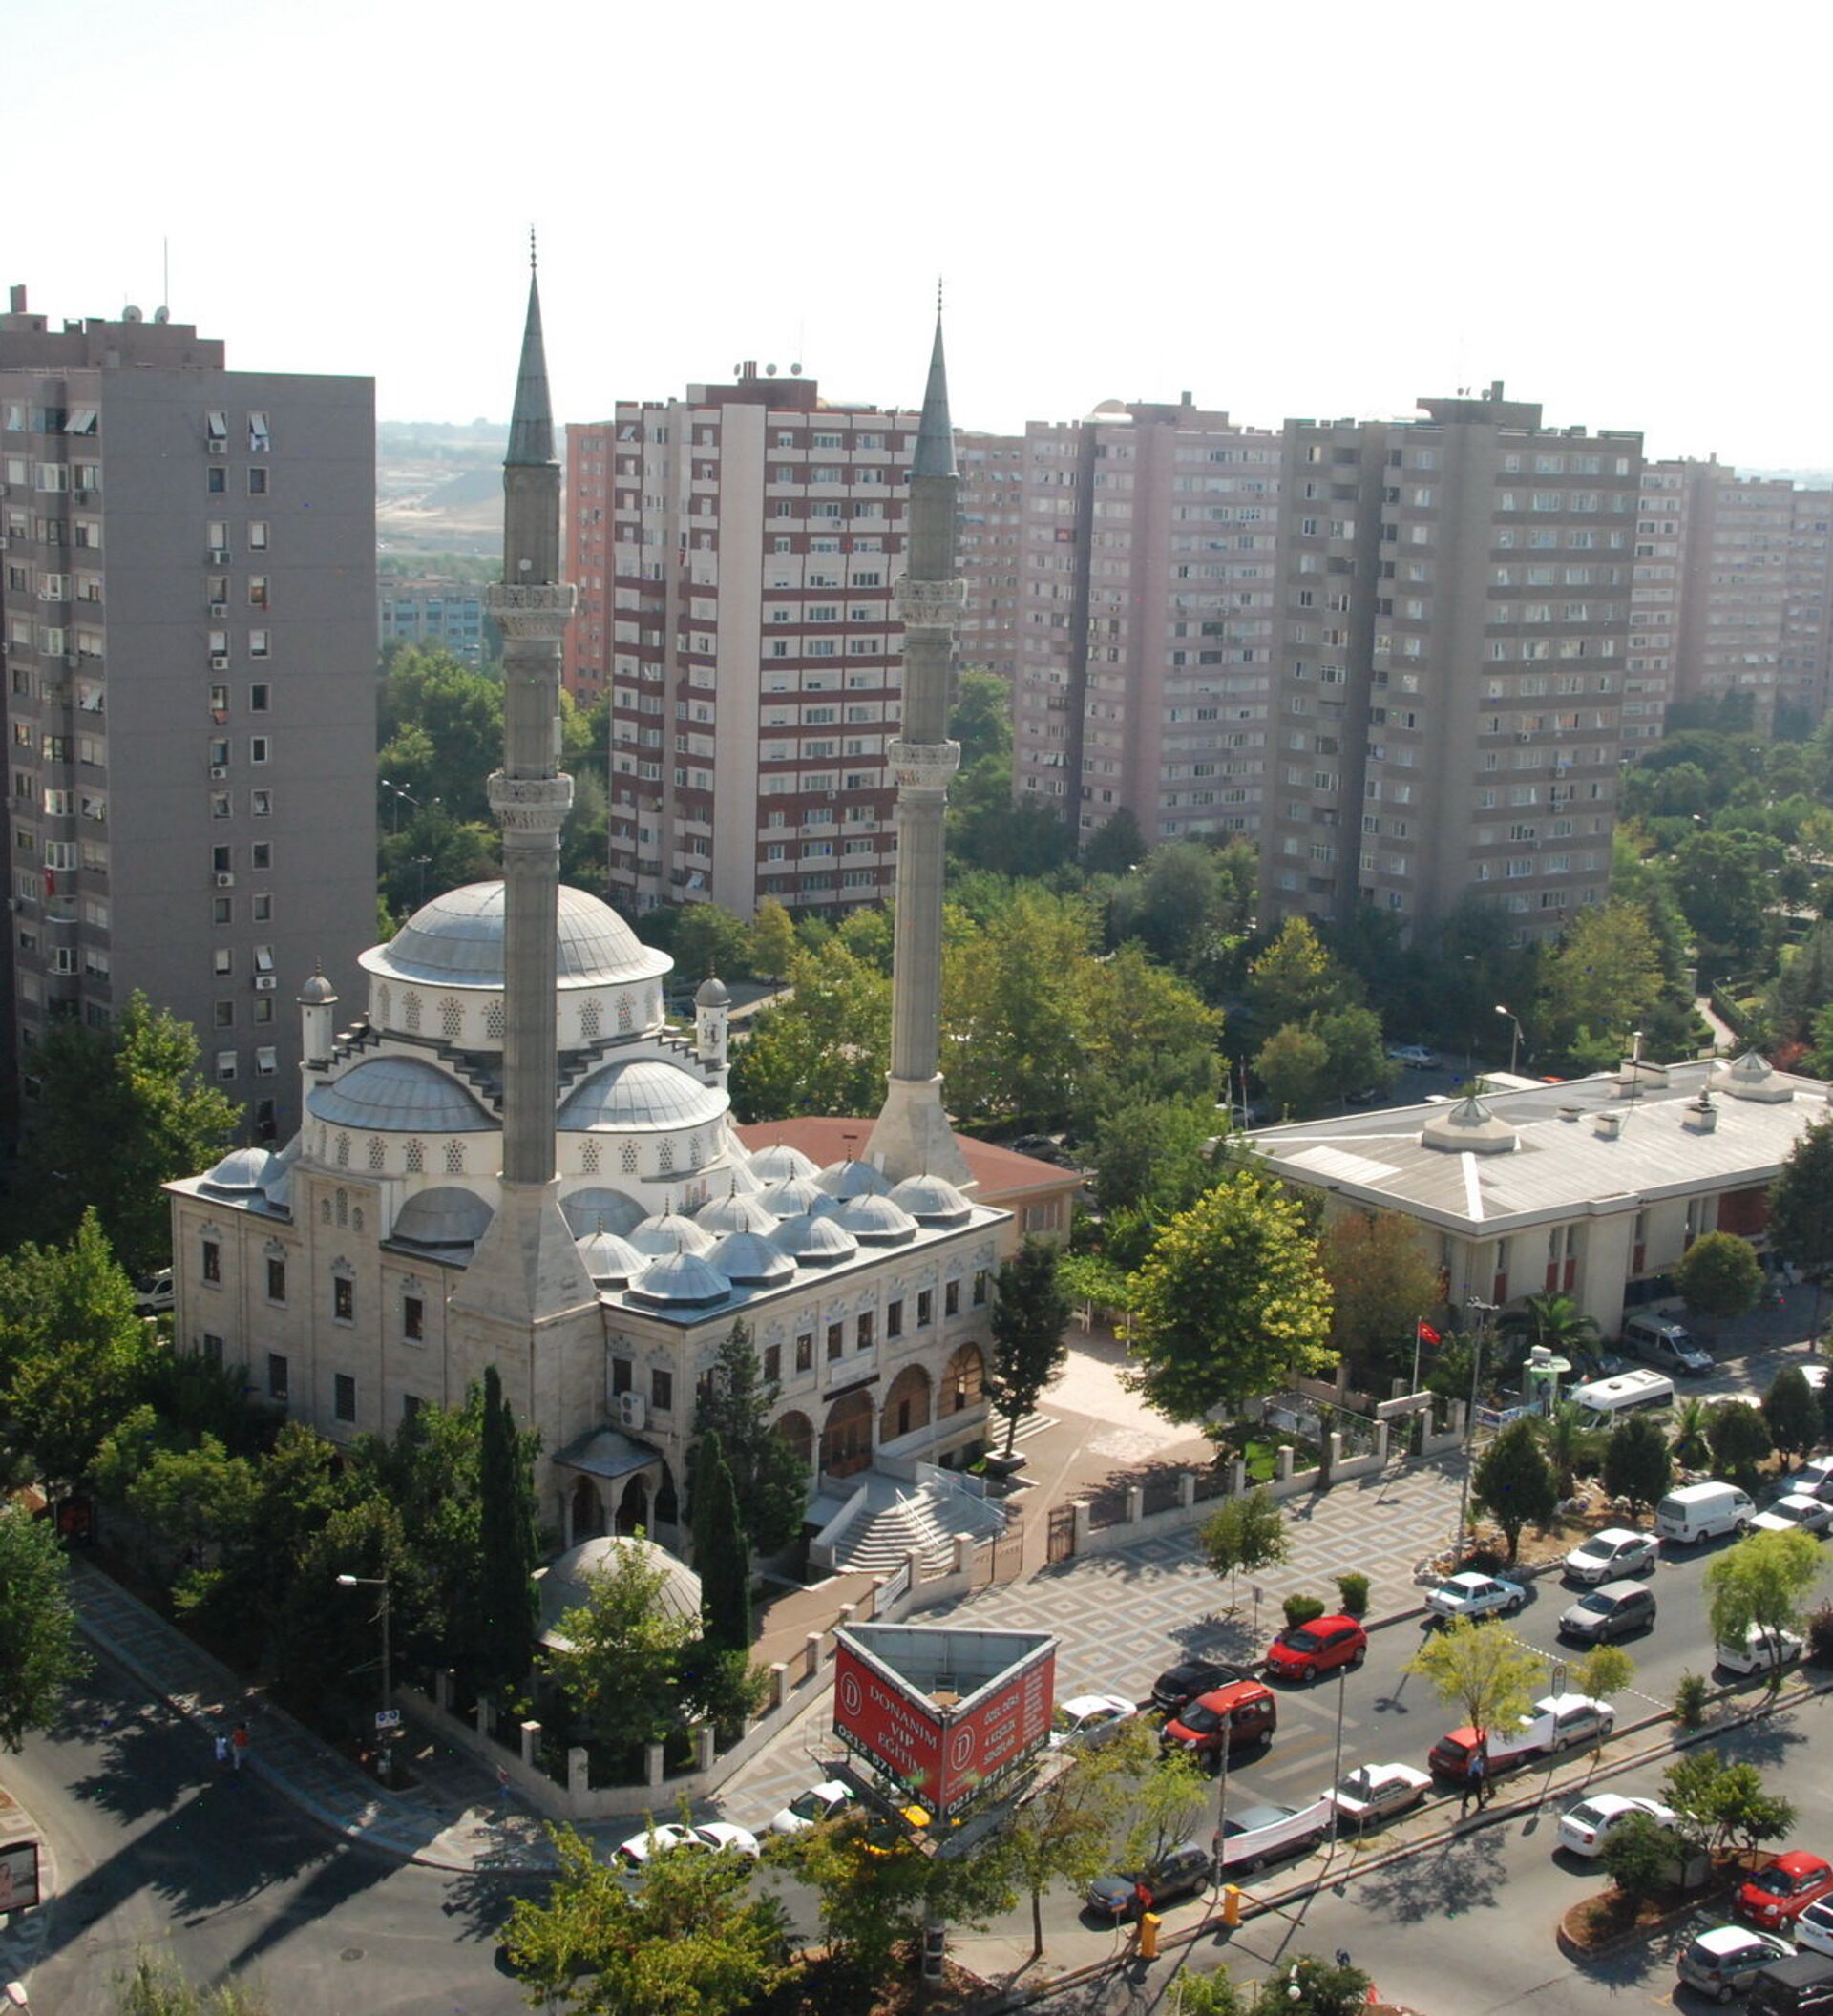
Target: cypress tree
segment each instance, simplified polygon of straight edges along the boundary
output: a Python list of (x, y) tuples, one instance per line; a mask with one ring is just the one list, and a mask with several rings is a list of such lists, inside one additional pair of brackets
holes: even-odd
[(733, 1478), (717, 1430), (702, 1436), (697, 1451), (693, 1524), (695, 1564), (701, 1580), (704, 1638), (709, 1647), (722, 1650), (748, 1651), (751, 1640), (750, 1547), (741, 1521)]
[(480, 1556), (474, 1648), (476, 1670), (474, 1676), (480, 1690), (498, 1697), (525, 1687), (533, 1662), (537, 1614), (533, 1576), (538, 1554), (530, 1451), (517, 1435), (512, 1408), (504, 1399), (498, 1370), (493, 1365), (486, 1369), (479, 1459), (479, 1527)]

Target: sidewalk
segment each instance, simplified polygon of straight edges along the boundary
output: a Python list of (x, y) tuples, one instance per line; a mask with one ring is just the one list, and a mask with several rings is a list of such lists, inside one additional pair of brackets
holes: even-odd
[(44, 1832), (30, 1813), (0, 1783), (0, 1846), (35, 1840), (39, 1848), (39, 1880), (42, 1901), (35, 1908), (0, 1917), (0, 1992), (13, 1980), (28, 1982), (32, 1970), (40, 1961), (50, 1927), (51, 1906), (58, 1888), (56, 1864)]

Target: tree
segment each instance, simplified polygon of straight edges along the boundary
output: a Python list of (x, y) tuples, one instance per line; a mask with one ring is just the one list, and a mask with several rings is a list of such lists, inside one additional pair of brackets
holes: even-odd
[(1596, 1321), (1580, 1313), (1572, 1298), (1560, 1292), (1526, 1295), (1521, 1306), (1505, 1311), (1497, 1322), (1498, 1334), (1511, 1342), (1523, 1359), (1536, 1347), (1544, 1347), (1555, 1356), (1574, 1357), (1596, 1345), (1599, 1334)]
[(378, 777), (390, 780), (377, 790), (381, 825), (392, 832), (403, 815), (402, 791), (423, 808), (437, 803), (453, 820), (477, 821), (490, 817), (484, 780), (501, 762), (504, 745), (502, 682), (499, 677), (467, 665), (447, 651), (411, 646), (389, 659), (378, 691)]
[(1301, 1203), (1245, 1165), (1225, 1175), (1189, 1209), (1167, 1225), (1137, 1274), (1134, 1383), (1153, 1407), (1172, 1420), (1196, 1421), (1226, 1401), (1275, 1391), (1296, 1375), (1324, 1370), (1335, 1360), (1328, 1344), (1331, 1300)]
[(1807, 1457), (1819, 1444), (1822, 1426), (1822, 1406), (1800, 1366), (1786, 1366), (1774, 1376), (1760, 1406), (1773, 1447), (1784, 1457)]
[(749, 929), (743, 919), (711, 901), (685, 905), (675, 930), (673, 948), (677, 978), (695, 987), (709, 975), (720, 973), (731, 977), (745, 965), (749, 940)]
[(663, 1606), (662, 1594), (669, 1570), (634, 1546), (615, 1548), (606, 1568), (591, 1578), (587, 1603), (564, 1613), (557, 1626), (558, 1640), (544, 1652), (542, 1660), (576, 1713), (590, 1723), (600, 1742), (623, 1754), (661, 1736), (673, 1719), (677, 1657), (698, 1635), (698, 1620), (678, 1617)]
[(1319, 1258), (1333, 1299), (1332, 1343), (1365, 1380), (1410, 1371), (1418, 1323), (1438, 1307), (1443, 1297), (1438, 1270), (1422, 1245), (1414, 1223), (1401, 1213), (1347, 1210), (1329, 1220), (1320, 1238)]
[(734, 1110), (749, 1122), (783, 1118), (806, 1111), (841, 1114), (874, 1112), (882, 1101), (885, 1076), (889, 1066), (890, 976), (857, 956), (837, 938), (831, 938), (817, 953), (799, 948), (788, 964), (792, 996), (761, 1008), (751, 1019), (749, 1036), (734, 1054), (730, 1081)]
[(695, 1411), (694, 1435), (716, 1434), (732, 1480), (739, 1522), (753, 1550), (766, 1555), (776, 1553), (795, 1540), (802, 1530), (808, 1495), (810, 1467), (772, 1424), (781, 1386), (762, 1378), (750, 1331), (739, 1320), (722, 1341)]
[(1574, 1689), (1595, 1700), (1610, 1701), (1630, 1685), (1634, 1673), (1634, 1662), (1619, 1646), (1601, 1644), (1594, 1647), (1578, 1662), (1572, 1676)]
[(474, 1678), (480, 1689), (501, 1698), (525, 1688), (533, 1665), (539, 1608), (533, 1579), (539, 1553), (537, 1505), (533, 1482), (533, 1451), (517, 1437), (512, 1406), (504, 1399), (499, 1373), (494, 1362), (485, 1369), (478, 1469), (478, 1563)]
[(1747, 1763), (1727, 1763), (1716, 1750), (1702, 1746), (1687, 1752), (1665, 1771), (1662, 1781), (1666, 1801), (1680, 1817), (1686, 1834), (1703, 1845), (1715, 1848), (1737, 1839), (1753, 1851), (1764, 1840), (1782, 1838), (1794, 1828), (1794, 1809), (1787, 1801), (1767, 1793), (1757, 1766)]
[(793, 924), (786, 908), (775, 897), (765, 897), (759, 905), (749, 926), (746, 954), (747, 962), (753, 976), (764, 980), (776, 980), (789, 972), (795, 949)]
[(1631, 1414), (1616, 1423), (1605, 1447), (1602, 1480), (1610, 1497), (1629, 1500), (1632, 1519), (1642, 1506), (1654, 1506), (1668, 1490), (1673, 1478), (1673, 1460), (1661, 1427), (1646, 1415)]
[[(848, 1812), (794, 1837), (776, 1853), (815, 1893), (823, 1935), (832, 1959), (859, 1990), (878, 1987), (890, 1973), (898, 1950), (914, 1941), (921, 1925), (927, 1886), (927, 1859), (915, 1845), (903, 1840), (873, 1843), (881, 1852), (867, 1852), (871, 1819), (863, 1812)], [(861, 1993), (861, 2006), (872, 2006)]]
[(1493, 1519), (1506, 1535), (1511, 1564), (1517, 1557), (1521, 1529), (1530, 1522), (1543, 1526), (1552, 1518), (1559, 1499), (1556, 1480), (1532, 1422), (1524, 1418), (1503, 1428), (1478, 1461), (1472, 1477), (1471, 1495), (1476, 1505)]
[(1199, 1538), (1211, 1571), (1231, 1578), (1231, 1607), (1234, 1606), (1236, 1579), (1243, 1568), (1252, 1573), (1286, 1561), (1289, 1551), (1289, 1535), (1283, 1511), (1263, 1488), (1225, 1499), (1205, 1522)]
[(241, 1109), (200, 1075), (197, 1033), (136, 990), (112, 1029), (95, 1030), (66, 1017), (52, 1021), (33, 1050), (32, 1070), (43, 1087), (37, 1119), (27, 1137), (11, 1188), (14, 1235), (53, 1243), (70, 1239), (86, 1210), (94, 1209), (111, 1248), (130, 1275), (145, 1274), (170, 1259), (170, 1208), (159, 1186), (174, 1178), (198, 1174), (217, 1163), (232, 1136)]
[(1817, 1287), (1814, 1328), (1819, 1329), (1820, 1277), (1833, 1263), (1833, 1121), (1821, 1121), (1806, 1130), (1798, 1140), (1769, 1191), (1769, 1229), (1773, 1246), (1793, 1265), (1816, 1277)]
[(968, 770), (984, 760), (1009, 758), (1012, 748), (1012, 690), (1008, 681), (989, 669), (964, 664), (959, 672), (949, 721), (949, 734), (961, 745), (960, 767)]
[(632, 1885), (570, 1826), (550, 1829), (559, 1871), (542, 1898), (516, 1897), (503, 1935), (507, 1957), (535, 2003), (578, 2016), (739, 2016), (761, 2006), (789, 1975), (790, 1922), (777, 1897), (752, 1895), (756, 1864), (747, 1857), (664, 1848), (646, 1858)]
[(1469, 1618), (1459, 1618), (1428, 1637), (1402, 1670), (1422, 1675), (1443, 1701), (1461, 1710), (1465, 1722), (1483, 1735), (1524, 1712), (1530, 1704), (1545, 1673), (1543, 1654), (1497, 1630), (1485, 1630)]
[(1148, 1766), (1132, 1790), (1130, 1825), (1122, 1851), (1122, 1865), (1135, 1870), (1156, 1864), (1169, 1850), (1188, 1838), (1211, 1802), (1205, 1769), (1188, 1750), (1176, 1749)]
[(1748, 1488), (1755, 1487), (1757, 1466), (1771, 1454), (1772, 1444), (1764, 1418), (1758, 1408), (1742, 1400), (1727, 1400), (1713, 1408), (1705, 1430), (1715, 1465)]
[(1565, 1048), (1583, 1031), (1615, 1040), (1625, 1031), (1642, 1026), (1663, 992), (1663, 976), (1659, 946), (1647, 919), (1633, 903), (1616, 900), (1579, 911), (1544, 964), (1541, 1012), (1551, 1042)]
[(1167, 1217), (1189, 1208), (1214, 1174), (1208, 1144), (1217, 1136), (1220, 1118), (1211, 1100), (1130, 1100), (1105, 1111), (1097, 1127), (1092, 1155), (1094, 1199), (1104, 1214), (1139, 1206)]
[(735, 1487), (716, 1429), (703, 1433), (695, 1449), (696, 1473), (692, 1498), (692, 1521), (695, 1568), (702, 1581), (702, 1634), (707, 1646), (723, 1651), (748, 1651), (751, 1642), (750, 1547), (740, 1515)]
[(1110, 1867), (1115, 1820), (1129, 1789), (1125, 1781), (1151, 1768), (1150, 1741), (1142, 1725), (1139, 1738), (1125, 1729), (1115, 1741), (1075, 1749), (1068, 1763), (1013, 1809), (1002, 1830), (1002, 1846), (1015, 1885), (1031, 1899), (1035, 1959), (1045, 1949), (1042, 1907), (1045, 1892), (1060, 1881), (1081, 1892)]
[(1675, 1845), (1670, 1832), (1647, 1813), (1633, 1811), (1609, 1831), (1597, 1858), (1618, 1891), (1636, 1903), (1659, 1895), (1672, 1886)]
[(1706, 1465), (1711, 1454), (1709, 1435), (1711, 1415), (1706, 1401), (1696, 1396), (1681, 1401), (1673, 1418), (1673, 1454), (1675, 1463), (1686, 1469), (1697, 1469)]
[(1763, 1278), (1760, 1264), (1748, 1242), (1735, 1233), (1716, 1231), (1700, 1235), (1688, 1249), (1675, 1269), (1675, 1281), (1690, 1313), (1726, 1320), (1743, 1314), (1754, 1305)]
[[(1823, 1570), (1820, 1544), (1815, 1535), (1798, 1531), (1750, 1533), (1708, 1564), (1705, 1576), (1713, 1644), (1741, 1646), (1754, 1628), (1771, 1648), (1777, 1648), (1780, 1632), (1803, 1633), (1803, 1605)], [(1770, 1691), (1779, 1691), (1782, 1675), (1780, 1660), (1770, 1670)]]
[(1313, 1027), (1290, 1022), (1278, 1027), (1260, 1046), (1254, 1055), (1253, 1068), (1282, 1119), (1307, 1117), (1323, 1102), (1330, 1084), (1330, 1053), (1324, 1039)]
[(1539, 1428), (1561, 1500), (1572, 1496), (1580, 1464), (1588, 1460), (1595, 1446), (1591, 1431), (1586, 1427), (1583, 1409), (1569, 1399), (1557, 1401), (1547, 1415), (1539, 1418)]
[(87, 1670), (87, 1660), (77, 1648), (75, 1611), (67, 1588), (67, 1564), (49, 1522), (36, 1519), (22, 1503), (0, 1503), (0, 1747), (17, 1754), (30, 1731), (49, 1728), (59, 1712), (65, 1690)]
[(1272, 1978), (1277, 1991), (1270, 2006), (1281, 2013), (1292, 2011), (1294, 2016), (1359, 2016), (1365, 2010), (1371, 1992), (1371, 1977), (1343, 1959), (1332, 1961), (1302, 1955), (1291, 1962), (1282, 1962)]
[(1006, 1423), (1004, 1457), (1011, 1458), (1020, 1421), (1033, 1410), (1040, 1396), (1063, 1369), (1068, 1355), (1064, 1333), (1072, 1312), (1071, 1301), (1057, 1281), (1057, 1250), (1052, 1244), (1026, 1237), (1016, 1253), (1001, 1263), (996, 1278), (995, 1298), (989, 1321), (991, 1347), (984, 1384), (994, 1412)]
[(1224, 1966), (1206, 1973), (1182, 1972), (1171, 1983), (1170, 2005), (1175, 2016), (1248, 2016), (1247, 2006)]
[(1385, 1057), (1380, 1018), (1370, 1009), (1357, 1005), (1349, 1005), (1315, 1017), (1311, 1027), (1326, 1047), (1326, 1081), (1331, 1094), (1341, 1099), (1367, 1089), (1387, 1091), (1399, 1078), (1402, 1067)]
[(1696, 934), (1705, 962), (1751, 959), (1760, 947), (1764, 915), (1774, 898), (1769, 877), (1781, 861), (1782, 848), (1773, 840), (1711, 829), (1699, 830), (1682, 842), (1674, 854), (1672, 873), (1675, 897)]
[(1082, 849), (1081, 865), (1088, 875), (1125, 874), (1146, 857), (1148, 849), (1137, 819), (1128, 808), (1122, 806), (1093, 833)]
[(1345, 1000), (1356, 1001), (1358, 993), (1356, 980), (1336, 965), (1307, 917), (1289, 917), (1269, 946), (1250, 964), (1247, 992), (1251, 1011), (1258, 1027), (1270, 1031), (1294, 1023), (1303, 1024), (1311, 1016), (1338, 1008)]

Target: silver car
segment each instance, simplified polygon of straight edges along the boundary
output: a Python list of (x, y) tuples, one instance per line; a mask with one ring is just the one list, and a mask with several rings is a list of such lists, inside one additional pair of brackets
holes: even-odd
[(1659, 1554), (1659, 1541), (1654, 1535), (1615, 1527), (1600, 1531), (1568, 1553), (1563, 1562), (1564, 1574), (1571, 1581), (1592, 1585), (1633, 1576), (1654, 1568)]

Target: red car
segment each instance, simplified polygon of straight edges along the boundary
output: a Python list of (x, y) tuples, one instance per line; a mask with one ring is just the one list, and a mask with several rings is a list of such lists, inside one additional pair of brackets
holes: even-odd
[(1348, 1615), (1326, 1615), (1284, 1630), (1273, 1641), (1265, 1659), (1266, 1670), (1274, 1678), (1310, 1682), (1337, 1669), (1359, 1667), (1367, 1650), (1367, 1633), (1361, 1625)]
[(1217, 1757), (1225, 1741), (1231, 1753), (1270, 1740), (1276, 1725), (1276, 1699), (1264, 1684), (1243, 1679), (1187, 1703), (1167, 1724), (1160, 1738), (1163, 1751), (1180, 1747), (1198, 1757)]
[(1760, 1928), (1773, 1931), (1786, 1930), (1807, 1905), (1833, 1892), (1833, 1866), (1825, 1858), (1803, 1851), (1792, 1851), (1779, 1856), (1772, 1864), (1740, 1886), (1736, 1903), (1739, 1914)]

